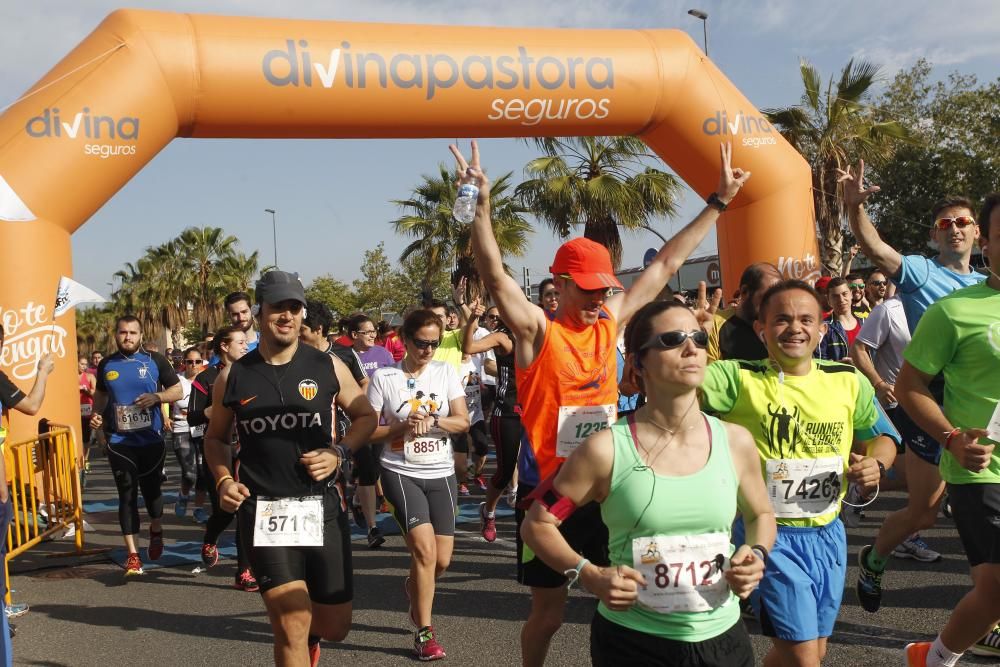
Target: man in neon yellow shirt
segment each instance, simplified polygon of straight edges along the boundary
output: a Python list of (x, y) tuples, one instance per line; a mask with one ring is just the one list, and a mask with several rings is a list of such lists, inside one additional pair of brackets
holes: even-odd
[[(874, 391), (868, 380), (851, 365), (814, 359), (813, 353), (825, 332), (819, 294), (804, 282), (791, 280), (778, 283), (764, 293), (754, 328), (768, 349), (768, 359), (757, 361), (719, 360), (708, 367), (702, 389), (702, 405), (706, 410), (717, 412), (722, 419), (745, 426), (755, 438), (768, 493), (777, 517), (778, 535), (758, 591), (750, 597), (764, 634), (772, 638), (773, 647), (764, 665), (820, 665), (840, 607), (846, 575), (846, 534), (838, 516), (848, 479), (867, 491), (874, 490), (885, 471), (894, 462), (896, 447), (890, 438), (879, 435), (883, 430), (874, 402)], [(851, 452), (855, 438), (863, 442), (866, 455)], [(742, 524), (734, 526), (734, 542), (740, 544)]]
[[(943, 449), (939, 472), (947, 485), (955, 522), (972, 571), (974, 586), (959, 603), (935, 642), (919, 642), (906, 646), (907, 664), (913, 667), (952, 667), (966, 650), (979, 655), (1000, 655), (995, 626), (1000, 614), (1000, 457), (994, 448), (1000, 440), (1000, 290), (1000, 276), (995, 272), (1000, 264), (1000, 192), (987, 196), (979, 220), (983, 255), (989, 259), (990, 277), (983, 283), (955, 291), (927, 308), (904, 354), (905, 361), (897, 380), (897, 399), (922, 429), (936, 436)], [(940, 372), (944, 378), (944, 409), (938, 406), (929, 390), (930, 381)]]

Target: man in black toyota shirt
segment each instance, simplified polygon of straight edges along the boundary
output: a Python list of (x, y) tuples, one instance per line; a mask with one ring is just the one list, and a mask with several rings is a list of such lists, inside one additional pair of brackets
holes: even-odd
[[(260, 346), (223, 371), (213, 388), (213, 413), (204, 445), (216, 481), (222, 507), (228, 511), (237, 511), (241, 529), (251, 547), (250, 561), (261, 590), (274, 633), (274, 658), (277, 665), (317, 664), (320, 638), (340, 642), (350, 630), (353, 592), (349, 530), (342, 486), (338, 482), (339, 467), (347, 451), (367, 444), (378, 420), (349, 370), (339, 359), (298, 341), (307, 303), (298, 275), (272, 270), (257, 283), (254, 315), (258, 320)], [(230, 429), (235, 426), (241, 445), (240, 482), (234, 480), (224, 452)], [(338, 446), (334, 444), (333, 406), (342, 407), (353, 424)]]

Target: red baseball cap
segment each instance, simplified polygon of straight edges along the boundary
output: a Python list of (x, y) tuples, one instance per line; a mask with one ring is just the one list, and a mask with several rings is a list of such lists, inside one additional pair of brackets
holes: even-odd
[(615, 287), (625, 289), (616, 277), (607, 248), (589, 239), (581, 237), (568, 241), (559, 247), (550, 270), (553, 275), (569, 275), (582, 290), (593, 290)]
[(832, 279), (830, 276), (822, 276), (816, 281), (815, 285), (815, 289), (819, 291), (825, 290)]

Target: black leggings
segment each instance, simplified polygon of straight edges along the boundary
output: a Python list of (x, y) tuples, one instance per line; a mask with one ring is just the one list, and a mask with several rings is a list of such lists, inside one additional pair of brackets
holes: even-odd
[(493, 440), (497, 455), (497, 469), (490, 482), (495, 490), (503, 491), (511, 482), (516, 469), (522, 433), (521, 419), (518, 415), (506, 416), (498, 416), (494, 415), (491, 423)]
[(150, 519), (160, 519), (163, 513), (163, 501), (161, 489), (161, 475), (165, 454), (165, 443), (161, 441), (156, 444), (137, 446), (108, 444), (108, 456), (119, 496), (119, 521), (123, 536), (138, 534), (140, 524), (138, 508), (138, 496), (141, 491)]
[(489, 441), (486, 429), (486, 424), (484, 420), (480, 420), (471, 426), (468, 433), (454, 434), (452, 436), (453, 451), (457, 453), (469, 454), (470, 448), (470, 439), (472, 444), (472, 448), (476, 455), (481, 458), (486, 456), (488, 452)]

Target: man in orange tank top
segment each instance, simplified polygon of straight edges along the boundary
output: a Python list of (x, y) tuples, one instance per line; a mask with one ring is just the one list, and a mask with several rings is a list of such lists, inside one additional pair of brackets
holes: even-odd
[[(528, 496), (541, 481), (550, 476), (585, 437), (610, 425), (616, 418), (617, 390), (616, 334), (642, 306), (654, 299), (705, 237), (721, 213), (735, 197), (751, 173), (731, 167), (732, 145), (722, 144), (720, 184), (696, 218), (661, 248), (655, 258), (630, 288), (609, 297), (612, 288), (621, 288), (606, 248), (585, 238), (572, 239), (559, 248), (551, 268), (555, 285), (561, 292), (559, 308), (552, 316), (530, 302), (516, 282), (505, 271), (501, 254), (492, 231), (489, 201), (490, 184), (481, 168), (477, 144), (473, 141), (470, 165), (455, 146), (450, 147), (458, 163), (460, 180), (479, 182), (476, 214), (472, 224), (472, 243), (478, 272), (514, 337), (516, 383), (524, 433), (518, 466), (519, 478), (518, 499)], [(542, 666), (552, 638), (561, 625), (567, 593), (566, 575), (547, 568), (521, 541), (518, 529), (518, 580), (532, 589), (532, 609), (521, 633), (522, 661), (526, 667)], [(607, 564), (607, 530), (601, 521), (599, 506), (595, 503), (577, 510), (559, 526), (570, 545), (595, 564)], [(519, 529), (524, 511), (516, 512)]]

